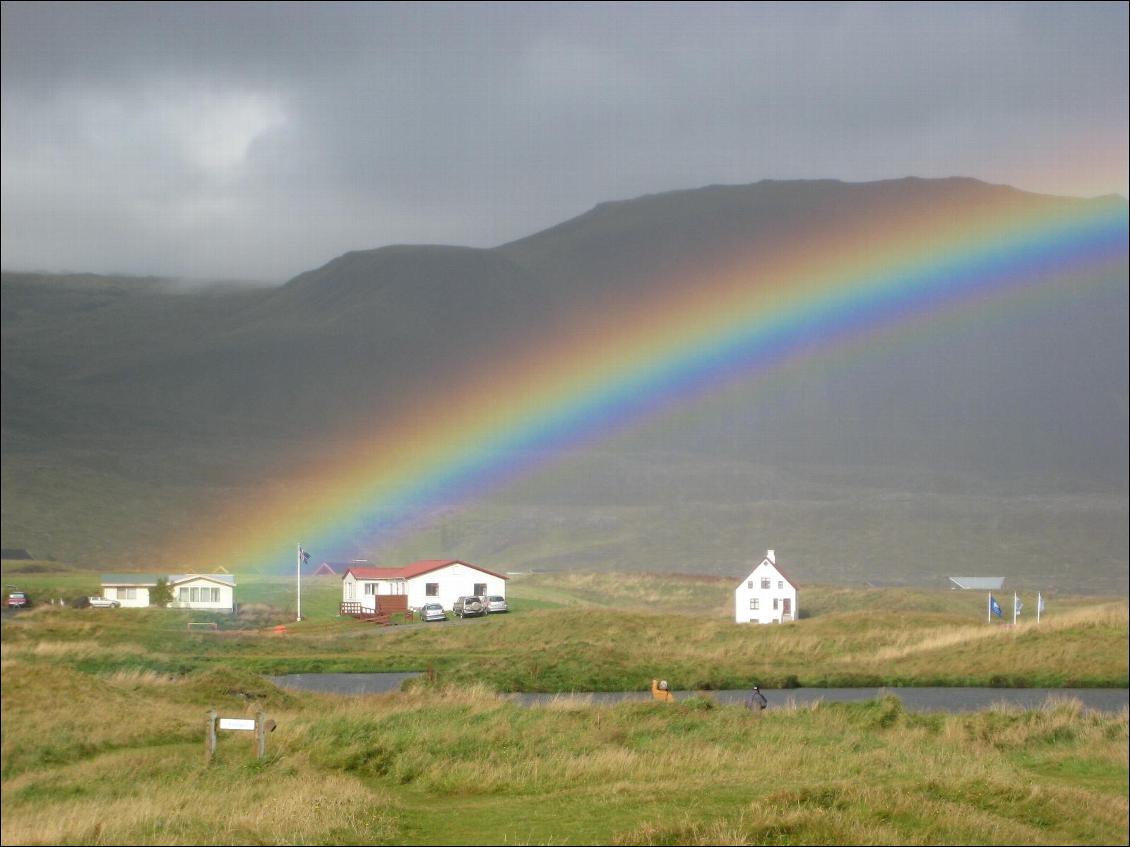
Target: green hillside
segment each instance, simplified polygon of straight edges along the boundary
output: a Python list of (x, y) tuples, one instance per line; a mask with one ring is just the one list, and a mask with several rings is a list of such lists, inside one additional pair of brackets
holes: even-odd
[[(3, 273), (3, 544), (97, 567), (175, 560), (166, 540), (206, 532), (211, 519), (286, 484), (294, 464), (329, 462), (364, 428), (507, 350), (531, 350), (571, 315), (591, 313), (600, 332), (604, 304), (646, 298), (655, 279), (744, 244), (767, 243), (815, 220), (829, 226), (899, 204), (914, 208), (947, 198), (1003, 200), (1027, 211), (1091, 202), (1039, 196), (969, 180), (909, 180), (874, 183), (770, 182), (660, 194), (601, 206), (569, 222), (493, 250), (432, 246), (401, 246), (351, 252), (272, 290), (217, 286), (190, 290), (162, 280)], [(865, 358), (826, 357), (782, 367), (755, 384), (742, 381), (601, 441), (534, 459), (535, 473), (476, 498), (466, 511), (440, 501), (408, 538), (347, 552), (383, 560), (446, 555), (504, 562), (508, 568), (651, 569), (733, 574), (766, 547), (777, 547), (806, 579), (860, 583), (936, 584), (950, 573), (992, 573), (1073, 590), (1127, 591), (1127, 293), (1124, 273), (1083, 291), (1065, 277), (1047, 306), (1016, 314), (990, 309), (942, 332), (907, 335)]]

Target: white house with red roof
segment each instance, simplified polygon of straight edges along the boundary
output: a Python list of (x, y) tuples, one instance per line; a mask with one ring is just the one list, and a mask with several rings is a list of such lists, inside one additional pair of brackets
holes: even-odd
[(770, 548), (762, 560), (735, 590), (735, 620), (739, 623), (779, 623), (797, 619), (797, 586), (781, 572), (775, 560), (775, 551)]
[(450, 609), (458, 597), (473, 595), (496, 595), (505, 597), (505, 587), (508, 577), (464, 560), (423, 560), (395, 568), (350, 566), (342, 577), (342, 603), (360, 603), (363, 609), (375, 612), (379, 597), (390, 595), (406, 595), (408, 608), (420, 608), (426, 603), (439, 603), (446, 609)]

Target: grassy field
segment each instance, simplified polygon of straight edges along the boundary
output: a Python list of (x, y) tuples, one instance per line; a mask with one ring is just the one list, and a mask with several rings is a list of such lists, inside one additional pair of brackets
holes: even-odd
[[(29, 591), (40, 605), (2, 624), (2, 840), (4, 844), (235, 843), (275, 844), (670, 843), (1110, 844), (1127, 842), (1128, 716), (1086, 713), (1076, 701), (1054, 700), (1032, 712), (1002, 707), (964, 715), (908, 714), (896, 698), (771, 710), (760, 716), (712, 701), (708, 687), (836, 683), (1127, 685), (1126, 601), (1052, 597), (1043, 622), (1010, 627), (984, 624), (983, 599), (962, 592), (812, 588), (801, 595), (802, 620), (782, 627), (737, 627), (728, 621), (729, 581), (671, 576), (566, 574), (517, 576), (508, 588), (513, 612), (482, 621), (380, 629), (336, 617), (337, 579), (304, 583), (302, 624), (293, 623), (293, 582), (240, 577), (241, 615), (221, 619), (220, 634), (188, 633), (184, 623), (207, 616), (163, 610), (74, 610), (44, 601), (94, 591), (97, 577), (85, 571), (21, 572), (5, 566), (4, 583)], [(341, 697), (283, 691), (261, 678), (262, 671), (434, 670), (403, 694)], [(608, 707), (561, 700), (542, 707), (519, 707), (496, 690), (644, 689), (655, 674), (701, 693), (675, 704), (627, 703)], [(217, 758), (208, 765), (203, 756), (203, 716), (211, 707), (230, 717), (265, 712), (279, 723), (264, 761), (256, 762), (248, 735), (222, 733)], [(290, 618), (285, 636), (270, 630)]]
[[(484, 620), (380, 629), (337, 616), (341, 581), (333, 577), (303, 580), (303, 623), (294, 623), (294, 580), (265, 577), (238, 577), (239, 615), (233, 616), (166, 610), (76, 610), (42, 605), (50, 600), (97, 592), (97, 576), (85, 570), (22, 574), (6, 568), (3, 582), (25, 589), (41, 606), (37, 617), (5, 628), (5, 645), (21, 650), (25, 642), (82, 643), (78, 652), (61, 652), (57, 661), (98, 673), (145, 671), (176, 674), (204, 670), (217, 664), (257, 673), (433, 670), (448, 684), (482, 683), (499, 691), (572, 691), (643, 690), (658, 675), (682, 689), (726, 689), (758, 684), (769, 686), (984, 685), (1041, 687), (1126, 686), (1128, 681), (1127, 604), (1119, 599), (1051, 597), (1040, 625), (1028, 614), (1017, 627), (986, 624), (984, 594), (943, 590), (807, 588), (800, 597), (801, 620), (781, 627), (738, 627), (731, 622), (732, 584), (726, 579), (632, 574), (559, 573), (516, 576), (507, 590), (513, 613)], [(185, 631), (189, 620), (214, 620), (223, 635)], [(270, 631), (277, 624), (286, 624), (286, 636)]]

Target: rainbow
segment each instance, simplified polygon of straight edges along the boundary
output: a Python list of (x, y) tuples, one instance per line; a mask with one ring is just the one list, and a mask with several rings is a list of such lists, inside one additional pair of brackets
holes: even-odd
[(648, 303), (602, 303), (543, 338), (531, 349), (510, 351), (406, 402), (397, 417), (345, 440), (341, 461), (302, 470), (286, 483), (265, 492), (209, 535), (207, 547), (193, 539), (194, 559), (231, 568), (277, 569), (292, 561), (296, 540), (321, 558), (353, 553), (369, 542), (441, 507), (466, 503), (544, 463), (565, 448), (598, 439), (724, 385), (773, 372), (783, 363), (867, 342), (893, 327), (919, 325), (956, 311), (1053, 290), (1047, 283), (1068, 276), (1085, 281), (1126, 272), (1127, 206), (1122, 201), (1027, 200), (1019, 193), (1002, 192), (992, 202), (955, 199), (925, 209), (895, 202), (852, 222), (767, 238), (652, 282)]

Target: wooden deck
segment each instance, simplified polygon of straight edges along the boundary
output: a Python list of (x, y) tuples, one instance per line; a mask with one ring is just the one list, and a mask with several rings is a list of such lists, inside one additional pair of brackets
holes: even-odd
[(353, 617), (358, 620), (379, 625), (391, 625), (393, 615), (399, 614), (409, 621), (413, 619), (413, 612), (407, 608), (407, 595), (379, 595), (377, 601), (375, 609), (365, 608), (360, 601), (343, 601), (340, 605), (340, 615)]

